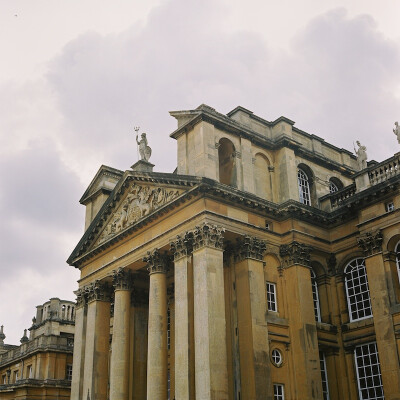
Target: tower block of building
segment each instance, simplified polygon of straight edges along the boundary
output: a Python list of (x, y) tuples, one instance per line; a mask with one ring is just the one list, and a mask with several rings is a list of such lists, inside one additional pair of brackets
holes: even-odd
[(86, 208), (86, 230), (67, 262), (82, 272), (77, 292), (76, 325), (71, 399), (149, 400), (374, 399), (400, 399), (400, 352), (400, 152), (382, 162), (366, 161), (365, 147), (360, 145), (356, 156), (294, 126), (294, 122), (284, 117), (268, 122), (240, 106), (224, 116), (205, 104), (193, 110), (170, 112), (179, 125), (170, 136), (177, 141), (177, 170), (173, 173), (154, 172), (146, 134), (137, 141), (142, 159), (125, 172), (105, 166), (101, 167), (81, 199)]

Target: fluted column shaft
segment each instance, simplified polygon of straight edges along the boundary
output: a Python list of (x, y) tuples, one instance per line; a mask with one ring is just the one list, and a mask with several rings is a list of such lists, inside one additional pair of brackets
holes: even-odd
[(176, 400), (191, 400), (195, 398), (194, 381), (194, 342), (193, 309), (193, 268), (190, 262), (190, 253), (192, 249), (191, 238), (187, 234), (181, 237), (179, 236), (171, 243), (171, 247), (174, 253), (174, 274), (175, 296), (175, 396)]
[(238, 241), (236, 248), (235, 261), (235, 267), (237, 302), (239, 347), (240, 361), (241, 389), (243, 398), (250, 400), (273, 398), (270, 371), (268, 330), (266, 318), (266, 295), (263, 262), (263, 258), (266, 248), (266, 243), (256, 238), (246, 236)]
[(148, 268), (150, 275), (149, 300), (148, 340), (147, 387), (147, 400), (166, 400), (167, 396), (168, 351), (167, 346), (167, 296), (166, 273), (166, 258), (156, 250), (143, 259), (148, 263)]
[(77, 302), (75, 310), (75, 329), (74, 340), (73, 363), (72, 375), (71, 390), (71, 400), (79, 400), (82, 398), (84, 365), (86, 324), (86, 300), (82, 289), (79, 289), (75, 292), (77, 296)]
[(224, 288), (223, 257), (222, 247), (223, 243), (222, 229), (210, 224), (204, 224), (194, 229), (193, 256), (194, 305), (195, 366), (196, 400), (223, 400), (228, 399), (228, 384), (227, 361), (225, 305)]
[(129, 350), (130, 320), (131, 288), (131, 277), (128, 271), (121, 268), (114, 272), (113, 281), (115, 291), (114, 298), (114, 317), (113, 326), (112, 347), (110, 373), (110, 400), (127, 400), (129, 395), (129, 358), (130, 354)]
[(89, 394), (90, 398), (101, 400), (107, 400), (108, 365), (109, 349), (110, 304), (110, 290), (107, 286), (97, 281), (86, 287), (86, 294), (88, 303), (87, 310), (87, 318), (84, 371), (83, 388), (83, 396), (85, 397)]

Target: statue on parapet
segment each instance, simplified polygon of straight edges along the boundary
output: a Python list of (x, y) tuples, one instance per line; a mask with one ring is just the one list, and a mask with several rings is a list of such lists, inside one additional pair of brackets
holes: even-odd
[(366, 146), (362, 145), (361, 145), (359, 141), (356, 141), (357, 146), (358, 144), (358, 148), (357, 150), (353, 144), (354, 150), (357, 157), (357, 161), (359, 168), (359, 170), (362, 170), (367, 167), (367, 155), (366, 150), (367, 150)]
[(151, 156), (152, 151), (150, 147), (147, 140), (146, 133), (142, 133), (140, 138), (142, 139), (138, 140), (138, 135), (137, 133), (136, 138), (137, 144), (139, 149), (140, 159), (148, 162)]
[(398, 122), (393, 123), (395, 124), (395, 129), (394, 127), (393, 131), (397, 138), (399, 145), (400, 143), (400, 127)]

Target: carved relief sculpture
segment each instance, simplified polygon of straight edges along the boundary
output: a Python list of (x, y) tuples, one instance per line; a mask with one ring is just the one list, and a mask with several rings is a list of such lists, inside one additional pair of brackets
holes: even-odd
[(105, 229), (101, 235), (98, 244), (100, 244), (117, 234), (140, 219), (151, 213), (154, 210), (169, 202), (179, 196), (180, 192), (177, 190), (172, 190), (159, 187), (157, 188), (145, 186), (141, 186), (133, 183), (127, 196), (120, 207), (120, 211), (117, 212), (112, 220)]

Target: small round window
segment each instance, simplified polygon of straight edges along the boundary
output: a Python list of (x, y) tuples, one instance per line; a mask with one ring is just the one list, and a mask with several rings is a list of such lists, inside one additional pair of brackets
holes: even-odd
[(281, 352), (277, 349), (273, 349), (275, 350), (272, 350), (271, 356), (273, 364), (278, 367), (281, 366), (283, 361)]

